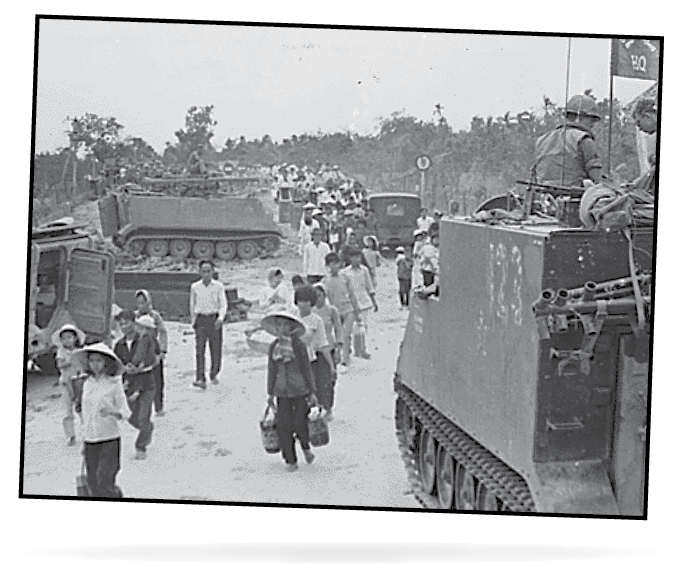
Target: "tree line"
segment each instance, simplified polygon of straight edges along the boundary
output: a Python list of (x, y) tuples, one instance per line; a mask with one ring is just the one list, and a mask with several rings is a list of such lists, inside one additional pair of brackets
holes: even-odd
[[(418, 119), (400, 110), (378, 119), (376, 129), (367, 135), (346, 131), (303, 133), (275, 141), (268, 135), (251, 140), (243, 136), (228, 138), (219, 149), (214, 145), (215, 109), (212, 105), (191, 107), (186, 114), (183, 127), (174, 132), (175, 142), (167, 141), (162, 152), (157, 152), (141, 137), (120, 137), (124, 126), (114, 118), (104, 118), (90, 113), (70, 121), (68, 135), (71, 146), (52, 153), (42, 153), (35, 156), (33, 187), (34, 199), (49, 197), (55, 188), (67, 199), (71, 192), (72, 165), (76, 164), (77, 188), (86, 188), (85, 176), (121, 165), (151, 163), (159, 159), (166, 166), (182, 166), (197, 145), (204, 145), (206, 160), (215, 164), (226, 161), (245, 166), (291, 163), (316, 169), (324, 162), (339, 166), (344, 173), (361, 180), (370, 191), (419, 191), (419, 173), (414, 167), (414, 161), (422, 152), (432, 158), (432, 166), (425, 175), (425, 204), (446, 211), (453, 200), (459, 202), (461, 211), (469, 212), (484, 199), (514, 188), (517, 179), (529, 179), (534, 156), (534, 145), (537, 138), (561, 122), (565, 108), (545, 97), (539, 111), (508, 112), (498, 117), (473, 116), (469, 129), (456, 131), (448, 123), (440, 103), (436, 105), (427, 120)], [(619, 169), (622, 179), (633, 179), (639, 172), (634, 121), (625, 115), (619, 102), (615, 101), (611, 109), (612, 121), (611, 168), (606, 167), (610, 119), (610, 101), (604, 98), (598, 104), (602, 120), (595, 127), (596, 143), (606, 171)]]

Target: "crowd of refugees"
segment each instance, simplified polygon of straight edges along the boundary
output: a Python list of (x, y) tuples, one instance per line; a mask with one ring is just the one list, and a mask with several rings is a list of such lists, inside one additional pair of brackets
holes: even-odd
[(120, 420), (127, 420), (138, 432), (135, 443), (136, 459), (143, 460), (151, 443), (154, 426), (151, 420), (153, 412), (158, 416), (164, 415), (164, 375), (163, 362), (168, 349), (168, 335), (160, 314), (153, 309), (150, 294), (144, 290), (137, 290), (136, 295), (137, 311), (123, 309), (114, 317), (122, 334), (111, 349), (106, 343), (84, 346), (84, 333), (71, 324), (66, 324), (55, 333), (51, 341), (57, 346), (56, 361), (59, 372), (59, 386), (64, 409), (63, 425), (67, 446), (73, 446), (76, 442), (74, 420), (76, 414), (80, 417), (83, 428), (83, 452), (89, 489), (92, 496), (106, 498), (119, 498), (123, 494), (114, 481), (120, 469), (121, 436), (119, 425)]

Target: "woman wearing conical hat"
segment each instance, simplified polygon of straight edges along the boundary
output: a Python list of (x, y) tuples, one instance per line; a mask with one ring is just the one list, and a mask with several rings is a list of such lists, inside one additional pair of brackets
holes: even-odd
[(103, 343), (97, 343), (75, 352), (72, 357), (88, 374), (82, 389), (82, 411), (84, 442), (84, 454), (88, 485), (92, 496), (100, 498), (122, 498), (122, 492), (116, 484), (116, 477), (120, 469), (121, 434), (119, 426), (120, 421), (129, 419), (131, 415), (123, 388), (121, 376), (124, 370), (122, 363), (110, 348)]
[(276, 424), (282, 455), (288, 471), (292, 472), (298, 469), (298, 464), (295, 446), (296, 436), (299, 441), (307, 463), (311, 464), (315, 457), (310, 447), (308, 415), (310, 410), (310, 405), (316, 404), (315, 384), (309, 360), (307, 348), (300, 338), (305, 332), (305, 326), (299, 318), (289, 313), (280, 312), (265, 316), (260, 324), (264, 330), (278, 338), (271, 344), (268, 355), (268, 371), (267, 384), (268, 404), (275, 408)]

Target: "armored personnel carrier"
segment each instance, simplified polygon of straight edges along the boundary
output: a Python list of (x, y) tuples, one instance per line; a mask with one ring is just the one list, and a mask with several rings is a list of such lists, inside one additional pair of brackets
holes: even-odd
[[(214, 189), (211, 195), (198, 196), (190, 195), (178, 195), (165, 184), (168, 180), (153, 180), (150, 187), (166, 186), (169, 190), (162, 192), (144, 191), (140, 189), (123, 189), (109, 193), (98, 202), (103, 237), (111, 237), (118, 247), (127, 249), (135, 256), (145, 255), (160, 258), (169, 255), (176, 259), (183, 260), (191, 256), (197, 259), (217, 258), (223, 260), (233, 260), (236, 256), (243, 260), (250, 260), (262, 254), (271, 255), (280, 247), (281, 234), (272, 217), (264, 209), (260, 200), (255, 197), (229, 195), (225, 192)], [(204, 178), (185, 178), (182, 180), (205, 182)], [(213, 184), (219, 183), (226, 178), (214, 178)], [(250, 178), (228, 178), (234, 180), (246, 180)]]
[[(401, 453), (416, 497), (427, 509), (530, 512), (645, 516), (646, 433), (650, 361), (651, 285), (654, 241), (652, 224), (635, 222), (627, 229), (610, 231), (570, 225), (564, 211), (559, 218), (503, 209), (510, 200), (471, 218), (444, 218), (440, 225), (438, 294), (423, 292), (411, 299), (410, 312), (395, 372), (396, 427)], [(564, 203), (553, 191), (559, 208)]]
[(35, 362), (44, 373), (55, 373), (55, 347), (51, 342), (52, 334), (65, 323), (73, 323), (86, 334), (87, 342), (106, 341), (110, 336), (114, 276), (113, 269), (114, 260), (111, 254), (94, 249), (95, 241), (93, 236), (83, 231), (82, 225), (68, 219), (42, 226), (32, 230), (31, 247), (29, 301), (27, 328), (27, 358)]
[(211, 174), (200, 176), (189, 175), (185, 176), (175, 176), (158, 178), (144, 177), (141, 182), (141, 188), (151, 192), (160, 193), (172, 196), (189, 197), (222, 197), (226, 196), (241, 197), (249, 196), (255, 193), (254, 187), (258, 185), (260, 180), (256, 177), (246, 177), (228, 176), (221, 172), (212, 172)]

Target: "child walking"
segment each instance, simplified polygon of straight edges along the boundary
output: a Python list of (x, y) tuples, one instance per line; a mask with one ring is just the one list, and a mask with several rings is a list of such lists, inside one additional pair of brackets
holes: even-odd
[(52, 343), (57, 346), (56, 363), (59, 373), (58, 383), (64, 413), (63, 426), (67, 446), (73, 446), (76, 442), (74, 427), (74, 408), (78, 409), (81, 395), (76, 388), (77, 383), (72, 381), (73, 377), (79, 374), (82, 369), (73, 359), (74, 352), (83, 346), (85, 339), (85, 334), (75, 326), (67, 323), (52, 335)]
[(424, 287), (429, 287), (434, 283), (438, 270), (439, 250), (438, 252), (439, 240), (438, 228), (430, 228), (429, 237), (420, 250), (420, 269), (422, 274)]
[(147, 454), (147, 448), (151, 442), (154, 429), (154, 425), (151, 419), (155, 387), (155, 376), (154, 369), (159, 359), (158, 355), (159, 351), (158, 345), (153, 333), (155, 329), (155, 323), (151, 316), (144, 315), (135, 320), (137, 340), (128, 369), (129, 373), (129, 384), (128, 399), (132, 413), (129, 423), (139, 431), (135, 444), (136, 459), (141, 460), (145, 459)]
[(341, 372), (346, 372), (350, 363), (351, 335), (354, 322), (361, 322), (361, 315), (351, 279), (341, 271), (341, 261), (337, 254), (329, 253), (325, 259), (329, 273), (322, 283), (330, 303), (338, 309), (342, 327), (343, 347), (342, 358), (340, 368)]
[(155, 386), (153, 369), (157, 359), (157, 345), (151, 333), (154, 323), (153, 318), (146, 314), (135, 322), (134, 311), (125, 310), (118, 314), (117, 318), (123, 337), (114, 345), (114, 352), (124, 365), (124, 379), (128, 404), (133, 413), (129, 423), (140, 432), (135, 443), (136, 453), (136, 458), (140, 460), (145, 459), (147, 452), (147, 448), (151, 441), (154, 427), (151, 417)]
[(147, 290), (142, 289), (135, 292), (137, 308), (135, 314), (137, 318), (146, 315), (150, 315), (154, 321), (155, 325), (155, 329), (152, 333), (154, 338), (157, 342), (159, 353), (158, 363), (153, 367), (154, 385), (154, 404), (155, 414), (160, 417), (164, 415), (164, 361), (167, 355), (168, 349), (168, 334), (162, 318), (159, 312), (153, 308), (151, 296)]
[[(339, 312), (336, 307), (329, 303), (326, 296), (326, 290), (322, 284), (315, 285), (316, 293), (316, 299), (315, 312), (323, 321), (326, 338), (328, 342), (331, 356), (336, 369), (341, 360), (341, 351), (343, 343), (342, 328)], [(334, 374), (325, 397), (326, 403), (325, 407), (326, 411), (325, 419), (330, 422), (333, 418), (333, 413), (337, 375)]]
[(302, 321), (289, 313), (280, 312), (268, 315), (260, 322), (264, 330), (278, 338), (270, 346), (268, 354), (268, 365), (267, 384), (268, 404), (276, 410), (276, 428), (283, 458), (286, 464), (286, 471), (293, 472), (298, 469), (298, 464), (295, 445), (295, 438), (299, 440), (306, 462), (311, 465), (315, 458), (310, 446), (308, 416), (311, 405), (316, 405), (315, 386), (306, 345), (298, 338), (307, 331)]
[(400, 311), (409, 306), (409, 301), (411, 286), (413, 263), (410, 248), (399, 247), (396, 249), (397, 255), (396, 260), (397, 272), (399, 287)]
[(92, 497), (105, 498), (122, 498), (122, 492), (115, 482), (116, 476), (120, 469), (121, 434), (118, 422), (131, 416), (123, 389), (121, 377), (123, 366), (121, 362), (109, 347), (102, 342), (74, 352), (73, 357), (89, 374), (83, 385), (82, 402), (82, 413), (84, 430), (84, 456), (88, 486)]
[(382, 257), (379, 251), (379, 244), (377, 239), (374, 235), (364, 236), (363, 240), (365, 247), (362, 252), (365, 264), (368, 269), (372, 279), (373, 287), (377, 289), (377, 268), (381, 266)]
[[(371, 359), (371, 354), (367, 352), (366, 338), (368, 326), (368, 313), (372, 307), (374, 312), (378, 312), (378, 306), (376, 300), (376, 295), (368, 269), (362, 265), (362, 256), (361, 252), (348, 246), (350, 265), (342, 270), (345, 276), (350, 279), (352, 284), (357, 301), (360, 318), (363, 323), (365, 333), (363, 339), (363, 350), (361, 354), (362, 359)], [(344, 331), (346, 337), (351, 337), (354, 320), (350, 320), (345, 324)]]
[(336, 367), (331, 352), (331, 347), (326, 338), (323, 320), (317, 313), (313, 312), (317, 299), (317, 294), (315, 288), (311, 286), (305, 286), (296, 291), (295, 298), (299, 316), (305, 327), (306, 331), (300, 338), (307, 346), (310, 363), (314, 378), (319, 405), (329, 413), (333, 406), (332, 389), (336, 376)]

